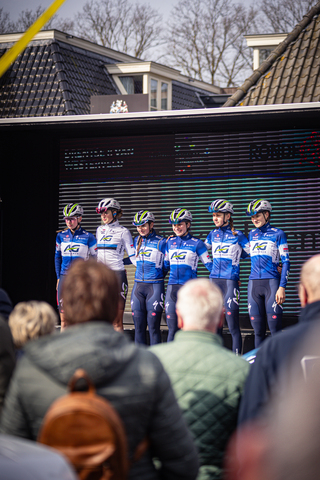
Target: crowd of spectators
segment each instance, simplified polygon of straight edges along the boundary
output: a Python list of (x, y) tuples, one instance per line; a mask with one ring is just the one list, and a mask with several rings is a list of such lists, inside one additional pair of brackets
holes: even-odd
[(100, 262), (77, 260), (70, 268), (63, 284), (64, 313), (66, 328), (63, 332), (56, 331), (57, 314), (46, 302), (23, 302), (13, 307), (5, 291), (0, 290), (0, 441), (8, 435), (36, 441), (44, 416), (53, 402), (67, 392), (68, 382), (78, 368), (84, 369), (92, 380), (99, 395), (109, 400), (124, 422), (130, 458), (144, 438), (148, 438), (148, 447), (140, 459), (131, 465), (128, 479), (198, 479), (256, 480), (316, 479), (320, 472), (320, 458), (317, 454), (320, 392), (319, 383), (320, 355), (318, 322), (320, 311), (320, 255), (315, 255), (303, 265), (300, 278), (299, 295), (302, 308), (299, 323), (263, 341), (253, 365), (223, 347), (221, 337), (216, 333), (222, 324), (224, 316), (222, 292), (209, 280), (198, 279), (187, 282), (179, 291), (176, 307), (179, 329), (173, 342), (148, 347), (136, 345), (122, 332), (115, 331), (112, 324), (118, 313), (119, 284), (115, 273)]

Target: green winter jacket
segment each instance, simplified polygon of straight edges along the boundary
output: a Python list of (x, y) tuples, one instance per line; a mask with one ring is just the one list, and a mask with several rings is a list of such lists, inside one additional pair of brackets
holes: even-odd
[(247, 362), (222, 346), (222, 342), (219, 336), (206, 331), (178, 331), (173, 342), (152, 346), (151, 351), (159, 357), (171, 380), (176, 397), (194, 437), (199, 453), (201, 466), (196, 480), (220, 479), (222, 475), (222, 469), (224, 453), (229, 439), (236, 427), (240, 399), (249, 367)]

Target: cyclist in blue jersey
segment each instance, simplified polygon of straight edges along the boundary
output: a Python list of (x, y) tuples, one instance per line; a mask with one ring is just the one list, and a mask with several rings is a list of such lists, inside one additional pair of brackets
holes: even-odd
[(81, 205), (76, 203), (70, 203), (64, 207), (63, 214), (67, 227), (65, 230), (58, 232), (56, 239), (55, 260), (55, 267), (57, 278), (57, 285), (56, 285), (59, 309), (61, 321), (61, 330), (65, 329), (65, 321), (63, 311), (61, 294), (63, 281), (68, 269), (73, 261), (79, 258), (88, 259), (90, 255), (95, 257), (97, 248), (95, 237), (81, 227), (81, 223), (83, 214), (83, 209)]
[(146, 344), (146, 328), (148, 324), (150, 339), (150, 346), (161, 342), (160, 325), (164, 301), (164, 274), (163, 265), (166, 242), (164, 238), (156, 234), (154, 227), (155, 218), (153, 214), (145, 209), (137, 212), (133, 219), (133, 225), (136, 226), (139, 236), (134, 238), (134, 245), (136, 256), (136, 266), (135, 281), (131, 297), (131, 306), (133, 318), (135, 326), (135, 342), (141, 344)]
[[(283, 307), (282, 306), (285, 300), (285, 290), (290, 269), (289, 252), (285, 233), (281, 230), (270, 225), (270, 220), (272, 208), (271, 204), (266, 199), (256, 199), (249, 203), (246, 214), (251, 217), (252, 221), (256, 228), (251, 231), (249, 235), (251, 263), (251, 273), (249, 278), (248, 291), (248, 307), (250, 319), (255, 333), (255, 347), (258, 347), (265, 338), (266, 326), (265, 317), (266, 315), (269, 328), (272, 335), (281, 329), (281, 324)], [(281, 275), (278, 270), (280, 258), (282, 265)]]
[(240, 292), (239, 287), (240, 259), (246, 259), (249, 255), (249, 243), (245, 235), (240, 231), (234, 229), (232, 215), (234, 212), (232, 204), (224, 199), (217, 199), (212, 202), (208, 209), (209, 212), (213, 214), (213, 221), (216, 228), (209, 233), (206, 239), (205, 244), (207, 248), (212, 250), (213, 263), (209, 278), (221, 289), (224, 298), (224, 302), (226, 321), (232, 337), (232, 349), (237, 354), (241, 354), (242, 348), (242, 341), (239, 323), (239, 308)]
[(99, 202), (96, 212), (100, 214), (103, 225), (99, 226), (96, 232), (97, 246), (98, 252), (97, 257), (98, 261), (106, 265), (116, 273), (119, 281), (120, 289), (120, 298), (118, 315), (113, 324), (115, 329), (119, 331), (123, 331), (123, 317), (128, 289), (128, 282), (123, 259), (125, 249), (131, 262), (136, 265), (135, 255), (132, 237), (128, 229), (120, 225), (119, 220), (123, 214), (121, 207), (118, 201), (113, 198), (105, 198)]
[(190, 232), (192, 217), (191, 212), (185, 209), (177, 208), (171, 214), (169, 220), (175, 235), (167, 238), (164, 265), (165, 272), (170, 271), (165, 301), (166, 318), (168, 327), (168, 341), (172, 341), (176, 332), (178, 329), (176, 312), (175, 308), (178, 290), (189, 280), (197, 277), (197, 267), (199, 258), (206, 268), (211, 272), (212, 268), (212, 264), (206, 247), (203, 241), (194, 237)]

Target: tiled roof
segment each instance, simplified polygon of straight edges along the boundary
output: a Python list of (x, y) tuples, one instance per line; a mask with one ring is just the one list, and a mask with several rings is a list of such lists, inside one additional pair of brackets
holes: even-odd
[[(54, 40), (32, 42), (16, 60), (10, 68), (0, 79), (0, 117), (4, 118), (11, 117), (38, 116), (75, 115), (90, 113), (90, 95), (98, 95), (115, 94), (119, 92), (105, 69), (104, 64), (116, 61), (107, 57)], [(0, 57), (12, 45), (2, 44), (0, 48)]]
[[(17, 58), (13, 64), (0, 79), (0, 118), (39, 116), (73, 115), (90, 114), (90, 96), (120, 94), (118, 88), (107, 70), (106, 65), (125, 61), (130, 63), (138, 60), (127, 55), (78, 39), (68, 40), (68, 36), (60, 32), (46, 32), (54, 37), (34, 39), (24, 51)], [(211, 85), (207, 90), (195, 85), (176, 80), (172, 80), (172, 110), (201, 108), (205, 105), (201, 100), (200, 95), (211, 95), (214, 89)], [(14, 44), (12, 38), (9, 43), (0, 43), (0, 57)], [(219, 87), (214, 88), (219, 91)]]
[(294, 103), (315, 102), (320, 101), (320, 3), (319, 1), (287, 37), (270, 55), (241, 87), (229, 99), (224, 106), (239, 106)]
[(200, 95), (210, 95), (211, 93), (205, 90), (199, 88), (193, 87), (191, 83), (191, 85), (187, 85), (181, 82), (176, 81), (172, 81), (172, 110), (203, 108), (205, 104), (200, 100)]

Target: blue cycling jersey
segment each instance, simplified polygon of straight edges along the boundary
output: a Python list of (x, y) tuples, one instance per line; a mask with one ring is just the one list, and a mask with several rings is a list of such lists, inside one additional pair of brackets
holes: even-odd
[(89, 255), (96, 256), (97, 248), (95, 237), (81, 227), (74, 232), (74, 235), (70, 229), (67, 229), (58, 233), (56, 239), (55, 262), (55, 267), (57, 278), (59, 279), (61, 275), (65, 275), (72, 262), (79, 258), (88, 259)]
[(241, 258), (247, 258), (250, 252), (249, 243), (245, 235), (241, 231), (236, 230), (236, 236), (233, 235), (230, 225), (229, 225), (212, 230), (207, 237), (205, 243), (208, 249), (212, 247), (213, 266), (209, 278), (217, 278), (228, 279), (238, 281), (239, 279), (240, 268), (239, 264)]
[[(162, 282), (164, 278), (163, 264), (166, 244), (166, 239), (156, 234), (153, 230), (148, 236), (142, 237), (142, 241), (136, 261), (135, 281), (139, 282), (158, 283)], [(134, 248), (137, 249), (138, 241), (140, 237), (139, 236), (134, 238)]]
[[(250, 280), (259, 279), (269, 279), (273, 278), (280, 279), (280, 287), (286, 287), (287, 282), (290, 269), (289, 252), (285, 233), (280, 229), (272, 227), (269, 222), (262, 227), (250, 231), (249, 236), (251, 263), (251, 273), (249, 278)], [(282, 269), (281, 278), (277, 269), (281, 257)]]
[(206, 247), (203, 241), (194, 237), (189, 233), (188, 233), (182, 237), (172, 237), (167, 240), (164, 264), (165, 271), (170, 270), (168, 285), (173, 284), (184, 285), (189, 279), (197, 278), (197, 267), (199, 258), (207, 269), (210, 271), (212, 270), (212, 263)]

